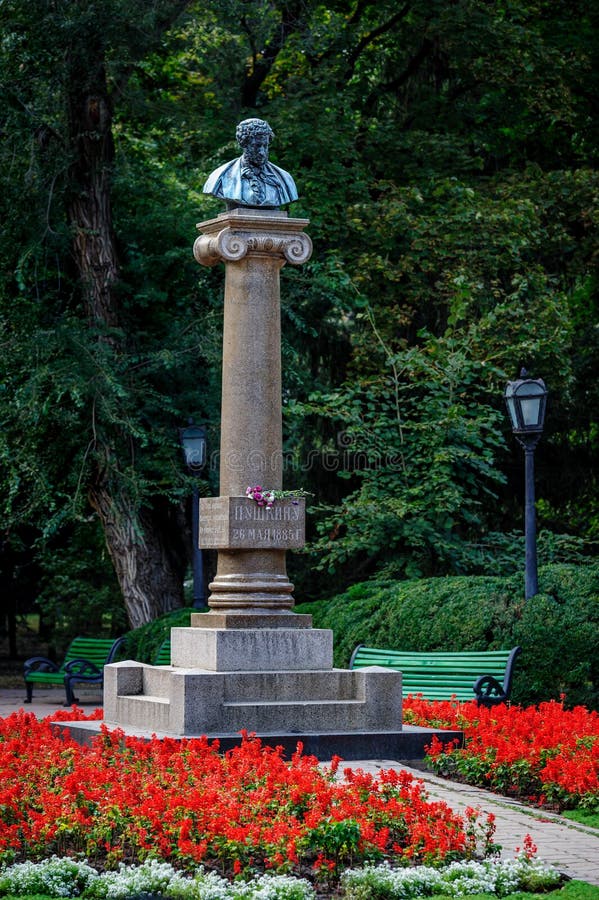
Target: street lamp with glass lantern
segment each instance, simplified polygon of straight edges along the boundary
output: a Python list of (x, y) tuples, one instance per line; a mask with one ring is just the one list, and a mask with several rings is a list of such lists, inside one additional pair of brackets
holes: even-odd
[[(199, 491), (197, 481), (194, 480), (192, 491), (192, 524), (193, 558), (193, 608), (200, 610), (207, 609), (202, 552), (199, 546)], [(179, 429), (179, 437), (188, 471), (193, 476), (199, 476), (206, 463), (206, 429), (202, 426), (194, 424), (193, 419), (190, 418), (187, 428)]]
[(543, 430), (546, 406), (547, 390), (543, 379), (528, 379), (526, 369), (521, 369), (520, 378), (507, 384), (504, 395), (514, 435), (525, 451), (525, 600), (538, 593), (534, 475), (534, 452)]

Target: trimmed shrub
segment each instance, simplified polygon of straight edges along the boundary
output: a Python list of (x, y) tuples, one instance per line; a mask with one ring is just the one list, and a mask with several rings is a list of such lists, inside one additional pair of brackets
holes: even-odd
[(599, 563), (585, 565), (550, 565), (539, 569), (540, 594), (528, 601), (524, 600), (521, 575), (510, 577), (463, 576), (423, 579), (412, 581), (371, 581), (354, 585), (345, 593), (324, 602), (299, 605), (295, 610), (313, 614), (315, 627), (332, 628), (335, 639), (335, 665), (346, 667), (356, 644), (407, 650), (466, 650), (507, 649), (520, 644), (523, 652), (516, 665), (512, 698), (515, 703), (530, 704), (558, 698), (564, 692), (568, 706), (583, 704), (593, 709), (599, 708)]

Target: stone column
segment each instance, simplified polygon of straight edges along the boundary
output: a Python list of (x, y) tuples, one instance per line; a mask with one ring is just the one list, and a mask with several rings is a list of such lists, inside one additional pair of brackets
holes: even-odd
[(303, 231), (309, 220), (289, 218), (284, 211), (237, 208), (197, 226), (201, 233), (193, 248), (196, 261), (209, 267), (224, 261), (226, 273), (224, 311), (221, 438), (220, 453), (220, 497), (201, 501), (201, 547), (218, 549), (218, 566), (208, 603), (212, 613), (203, 617), (202, 627), (255, 627), (259, 615), (266, 627), (296, 627), (309, 624), (302, 617), (288, 616), (293, 606), (292, 586), (286, 574), (285, 557), (287, 548), (301, 546), (303, 539), (303, 505), (278, 500), (268, 512), (244, 496), (247, 486), (282, 489), (282, 426), (279, 270), (288, 262), (298, 266), (310, 258), (312, 247), (310, 239)]

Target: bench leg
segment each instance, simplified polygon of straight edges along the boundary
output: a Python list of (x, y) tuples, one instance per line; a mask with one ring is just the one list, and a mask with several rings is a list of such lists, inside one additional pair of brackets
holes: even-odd
[(65, 686), (66, 696), (66, 701), (64, 705), (67, 707), (69, 707), (78, 702), (78, 698), (74, 696), (73, 688), (71, 679), (67, 677), (64, 682)]
[(477, 704), (487, 708), (491, 708), (494, 706), (507, 702), (508, 700), (507, 696), (503, 694), (500, 696), (480, 696), (476, 698)]
[(25, 700), (24, 699), (24, 703), (29, 704), (32, 702), (33, 683), (25, 682), (27, 696)]

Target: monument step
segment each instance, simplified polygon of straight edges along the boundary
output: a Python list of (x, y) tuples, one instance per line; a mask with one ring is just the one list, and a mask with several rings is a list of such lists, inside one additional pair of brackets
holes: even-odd
[(123, 695), (117, 698), (120, 721), (134, 727), (146, 727), (148, 722), (152, 722), (152, 731), (162, 730), (168, 730), (170, 723), (170, 701), (168, 697), (144, 694)]
[(364, 679), (356, 676), (358, 670), (333, 670), (300, 671), (294, 670), (256, 673), (252, 672), (236, 673), (228, 673), (224, 687), (224, 701), (231, 702), (266, 703), (270, 701), (277, 703), (294, 702), (304, 699), (316, 702), (364, 700)]
[[(223, 701), (266, 702), (276, 697), (278, 702), (295, 701), (303, 698), (318, 702), (338, 700), (364, 700), (364, 681), (363, 670), (322, 669), (316, 670), (302, 670), (291, 669), (283, 671), (255, 672), (251, 671), (220, 673), (215, 677), (223, 679)], [(196, 677), (200, 692), (205, 693), (207, 684), (214, 679), (216, 673), (200, 669), (185, 669), (175, 666), (153, 666), (138, 664), (141, 677), (136, 689), (129, 685), (119, 692), (121, 696), (140, 694), (167, 697), (171, 696), (173, 680), (179, 677)]]
[[(220, 706), (219, 721), (222, 728), (232, 733), (248, 728), (252, 731), (273, 731), (275, 726), (293, 733), (304, 729), (325, 732), (357, 729), (362, 730), (368, 727), (365, 700), (327, 700), (297, 699), (293, 700), (243, 701), (225, 702)], [(153, 731), (170, 731), (172, 727), (172, 707), (169, 698), (153, 695), (135, 694), (119, 696), (116, 701), (118, 722), (133, 727), (146, 727)], [(206, 720), (207, 730), (213, 730), (215, 724)], [(202, 731), (201, 722), (197, 724)]]
[[(406, 725), (401, 730), (364, 730), (348, 732), (264, 732), (255, 734), (269, 747), (282, 746), (288, 759), (296, 752), (298, 741), (302, 741), (304, 754), (314, 755), (320, 760), (330, 760), (334, 755), (341, 756), (344, 761), (372, 759), (390, 759), (409, 763), (423, 759), (434, 736), (444, 744), (455, 741), (462, 745), (464, 733), (457, 731), (443, 731)], [(66, 722), (62, 721), (51, 723), (59, 730), (67, 733), (80, 744), (89, 744), (99, 733), (104, 722), (92, 721)], [(149, 740), (154, 730), (159, 738), (181, 739), (200, 736), (206, 732), (199, 730), (183, 735), (179, 733), (124, 725), (125, 735)], [(238, 747), (243, 737), (238, 733), (210, 732), (208, 736), (209, 740), (219, 740), (220, 753)], [(111, 723), (108, 727), (117, 727)]]
[(246, 702), (225, 703), (222, 710), (223, 720), (227, 722), (227, 729), (233, 732), (248, 727), (247, 722), (251, 723), (251, 730), (268, 732), (280, 728), (293, 732), (305, 730), (324, 732), (362, 728), (366, 726), (364, 701), (356, 700), (324, 701), (304, 700), (276, 701)]
[(335, 699), (325, 700), (304, 699), (299, 698), (287, 701), (281, 700), (239, 701), (225, 702), (224, 707), (233, 708), (242, 707), (242, 708), (265, 707), (324, 707), (329, 706), (331, 707), (355, 705), (359, 705), (364, 703), (364, 699), (349, 699), (339, 700)]
[(168, 698), (170, 695), (170, 691), (172, 667), (168, 666), (152, 666), (146, 665), (143, 667), (142, 688), (141, 693), (148, 696), (152, 696)]
[(333, 662), (333, 635), (331, 629), (285, 628), (280, 627), (232, 628), (217, 629), (196, 627), (173, 627), (171, 631), (171, 662), (174, 667), (227, 673), (238, 672), (263, 672), (266, 668), (271, 671), (300, 670), (331, 670)]
[(132, 695), (124, 695), (119, 698), (123, 700), (132, 701), (142, 703), (155, 703), (168, 705), (170, 701), (169, 697), (160, 695), (144, 694), (136, 694)]

